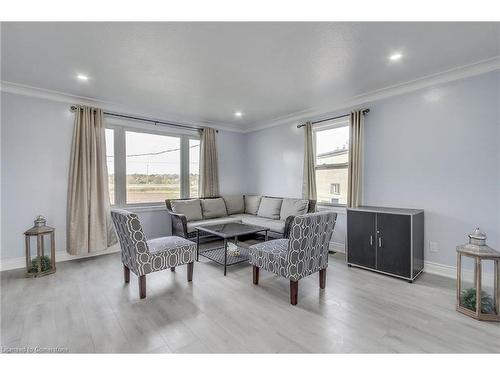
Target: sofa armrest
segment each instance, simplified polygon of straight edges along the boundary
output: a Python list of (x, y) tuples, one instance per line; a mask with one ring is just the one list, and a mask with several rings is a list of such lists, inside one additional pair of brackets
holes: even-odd
[(172, 235), (181, 237), (188, 238), (187, 225), (187, 220), (185, 215), (177, 213), (173, 213), (172, 211), (167, 210), (169, 214), (171, 219), (172, 229)]
[(288, 216), (285, 221), (285, 226), (284, 230), (283, 237), (284, 238), (288, 239), (289, 237), (292, 224), (295, 217), (296, 216), (290, 215), (292, 216)]

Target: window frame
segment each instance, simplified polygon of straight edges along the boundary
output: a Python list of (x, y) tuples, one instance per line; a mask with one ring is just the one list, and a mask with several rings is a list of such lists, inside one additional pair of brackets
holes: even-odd
[(156, 135), (175, 137), (180, 139), (180, 198), (189, 198), (189, 139), (200, 140), (200, 134), (196, 131), (183, 130), (177, 131), (167, 127), (159, 128), (154, 126), (139, 124), (133, 124), (129, 121), (122, 121), (114, 119), (106, 119), (105, 129), (113, 129), (114, 139), (114, 180), (115, 194), (113, 208), (137, 208), (146, 207), (150, 208), (155, 207), (164, 206), (164, 201), (158, 202), (127, 203), (126, 164), (126, 131)]
[[(313, 139), (314, 159), (314, 163), (315, 175), (317, 170), (346, 169), (348, 172), (348, 163), (326, 164), (316, 165), (317, 155), (316, 150), (317, 138), (317, 133), (322, 131), (349, 126), (350, 126), (350, 116), (346, 115), (336, 119), (313, 125), (312, 127)], [(346, 208), (347, 204), (324, 202), (317, 201), (317, 206)], [(349, 133), (349, 141), (351, 136)]]

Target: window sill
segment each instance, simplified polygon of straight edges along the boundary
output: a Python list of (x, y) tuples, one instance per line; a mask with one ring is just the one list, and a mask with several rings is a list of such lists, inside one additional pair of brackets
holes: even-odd
[(128, 210), (134, 212), (146, 212), (161, 211), (165, 211), (167, 207), (163, 204), (153, 204), (151, 205), (113, 205), (112, 204), (111, 209), (121, 209)]
[(343, 205), (334, 205), (330, 204), (318, 203), (317, 205), (318, 211), (333, 211), (339, 214), (344, 214), (344, 216), (347, 212), (347, 206)]

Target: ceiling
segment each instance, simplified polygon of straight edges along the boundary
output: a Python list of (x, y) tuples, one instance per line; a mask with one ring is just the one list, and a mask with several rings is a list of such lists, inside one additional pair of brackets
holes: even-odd
[[(499, 23), (234, 23), (1, 23), (2, 80), (100, 100), (162, 119), (180, 118), (191, 121), (219, 124), (242, 130), (257, 127), (274, 119), (329, 103), (343, 102), (350, 98), (369, 92), (494, 57), (499, 55)], [(396, 52), (404, 54), (399, 62), (390, 61), (389, 55)], [(75, 77), (82, 72), (90, 79), (84, 83)], [(235, 110), (243, 112), (241, 119), (234, 116)]]

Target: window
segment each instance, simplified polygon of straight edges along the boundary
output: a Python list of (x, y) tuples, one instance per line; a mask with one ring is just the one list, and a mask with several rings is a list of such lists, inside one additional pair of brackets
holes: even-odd
[(106, 151), (106, 157), (108, 176), (108, 182), (110, 199), (110, 203), (113, 204), (115, 203), (115, 188), (114, 183), (115, 179), (114, 166), (114, 129), (105, 129)]
[(147, 130), (140, 128), (128, 128), (110, 125), (110, 128), (106, 129), (106, 144), (111, 204), (118, 205), (130, 204), (135, 205), (141, 205), (164, 204), (164, 199), (172, 199), (198, 196), (199, 158), (200, 142), (196, 135), (186, 134), (174, 134), (153, 130)]
[(318, 203), (340, 205), (346, 205), (347, 201), (348, 161), (349, 139), (349, 118), (346, 117), (316, 126), (314, 130), (316, 161), (316, 177), (317, 195)]

